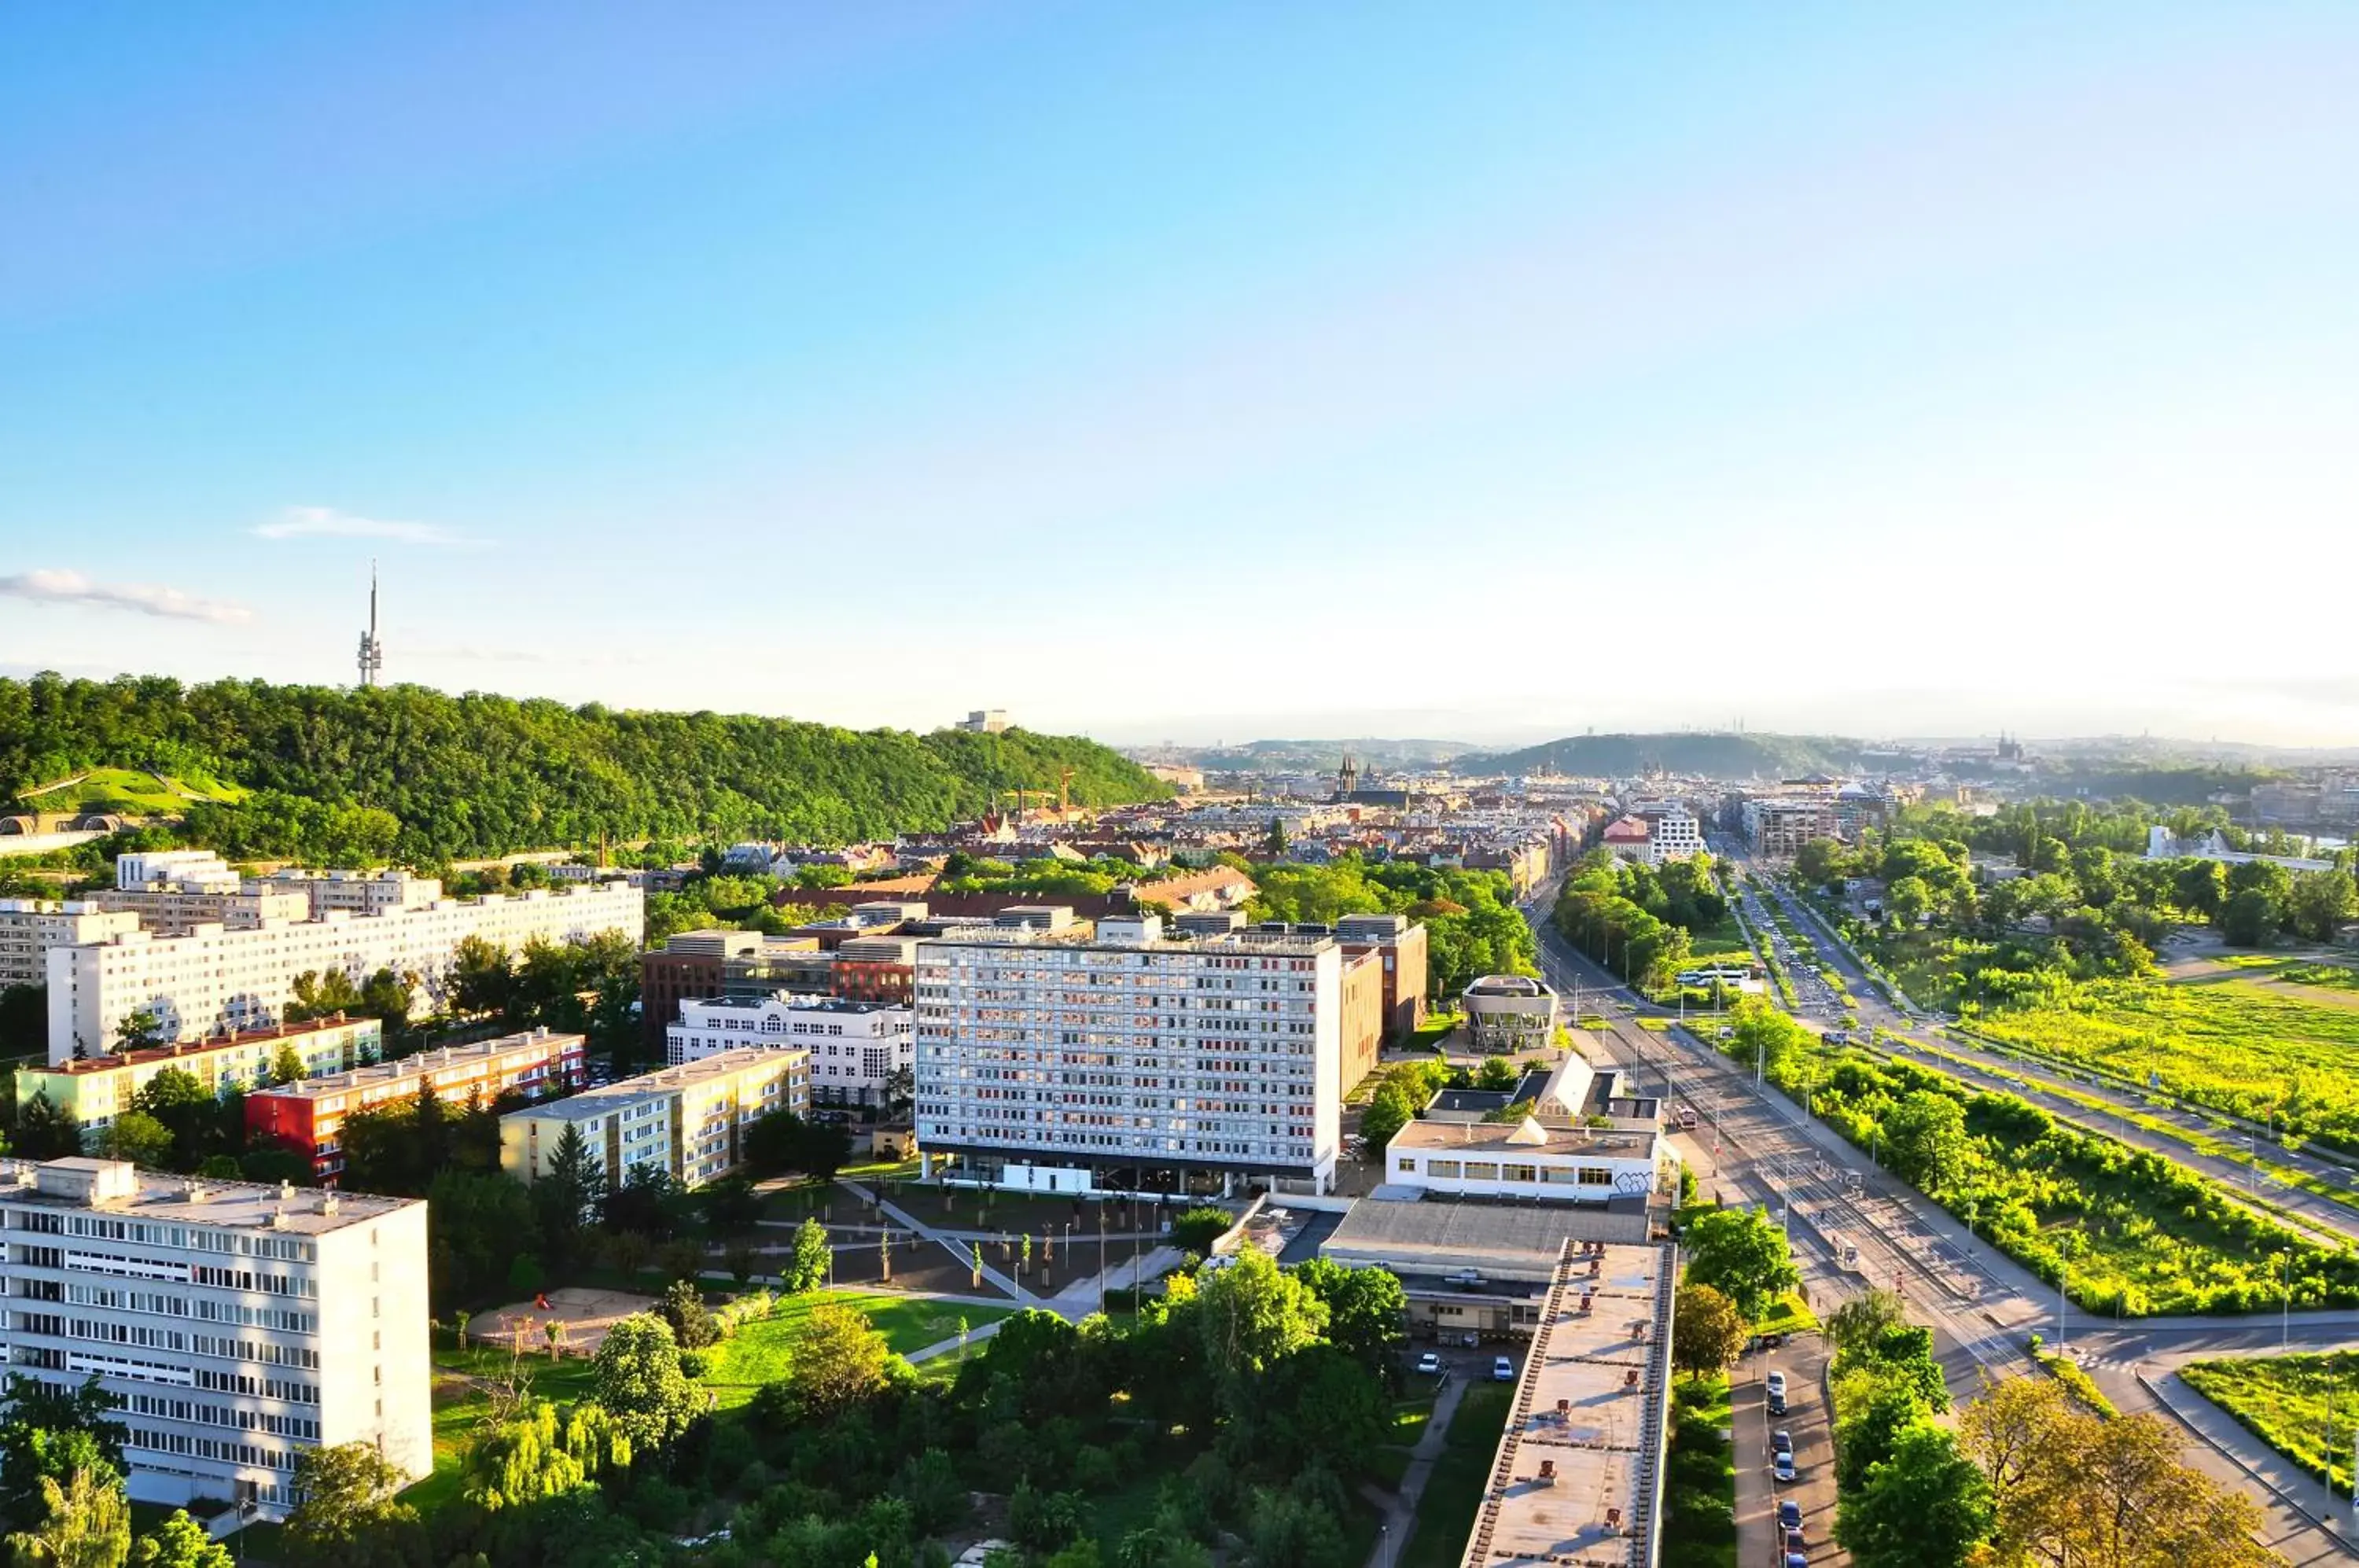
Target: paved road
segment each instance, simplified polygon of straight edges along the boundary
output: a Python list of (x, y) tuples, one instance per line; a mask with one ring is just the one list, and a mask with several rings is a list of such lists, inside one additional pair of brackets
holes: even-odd
[[(1900, 1289), (1919, 1318), (1930, 1323), (1952, 1397), (1970, 1398), (1983, 1375), (2009, 1376), (2031, 1370), (2023, 1342), (2035, 1330), (2090, 1355), (2092, 1376), (2124, 1410), (2165, 1410), (2137, 1380), (2136, 1360), (2163, 1345), (2267, 1347), (2268, 1330), (2297, 1349), (2359, 1345), (2359, 1312), (2311, 1312), (2271, 1319), (2151, 1320), (2116, 1329), (2072, 1310), (2046, 1284), (1966, 1235), (1963, 1226), (1919, 1193), (1874, 1169), (1840, 1137), (1686, 1029), (1656, 1034), (1636, 1026), (1636, 1013), (1661, 1010), (1636, 1001), (1611, 975), (1557, 940), (1545, 924), (1545, 900), (1530, 905), (1547, 978), (1607, 1013), (1606, 1042), (1646, 1088), (1649, 1073), (1659, 1073), (1667, 1099), (1695, 1105), (1701, 1121), (1695, 1135), (1674, 1140), (1723, 1200), (1769, 1203), (1785, 1218), (1813, 1306), (1821, 1312), (1871, 1283)], [(2255, 1478), (2283, 1464), (2231, 1422), (2189, 1427), (2188, 1462), (2256, 1497), (2265, 1510), (2264, 1541), (2296, 1563), (2350, 1561), (2348, 1515), (2321, 1529), (2316, 1506), (2290, 1486), (2291, 1504)], [(1879, 999), (1838, 943), (1814, 937), (1824, 959), (1848, 978), (1862, 1025), (1901, 1029), (1912, 1022)], [(1760, 1524), (1747, 1530), (1741, 1480), (1739, 1562), (1772, 1562), (1773, 1540)], [(1828, 1022), (1842, 1010), (1821, 979), (1815, 993), (1789, 965), (1807, 1013)], [(1813, 1563), (1842, 1561), (1812, 1533)], [(1858, 1271), (1844, 1269), (1836, 1246), (1856, 1250)], [(1782, 946), (1765, 913), (1756, 928)], [(1740, 1476), (1745, 1463), (1739, 1428)]]

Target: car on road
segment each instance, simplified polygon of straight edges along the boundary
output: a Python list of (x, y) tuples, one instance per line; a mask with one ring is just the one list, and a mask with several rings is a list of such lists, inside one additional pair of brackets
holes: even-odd
[(1772, 1459), (1773, 1478), (1780, 1483), (1791, 1483), (1797, 1479), (1797, 1471), (1794, 1457), (1790, 1452), (1775, 1454)]
[(1799, 1531), (1801, 1527), (1802, 1516), (1799, 1504), (1790, 1498), (1780, 1501), (1777, 1507), (1778, 1526), (1781, 1530)]
[(1784, 1568), (1808, 1568), (1808, 1559), (1805, 1553), (1788, 1551), (1783, 1557)]
[(1798, 1529), (1788, 1529), (1783, 1533), (1783, 1543), (1785, 1551), (1789, 1554), (1797, 1554), (1807, 1555), (1807, 1544), (1802, 1531)]
[(1439, 1353), (1429, 1351), (1419, 1356), (1416, 1368), (1418, 1375), (1438, 1377), (1442, 1374), (1442, 1364)]
[(1513, 1382), (1516, 1376), (1515, 1365), (1511, 1357), (1502, 1356), (1495, 1358), (1493, 1366), (1493, 1377), (1495, 1381), (1506, 1382)]
[(1789, 1432), (1785, 1429), (1776, 1429), (1771, 1435), (1771, 1444), (1773, 1453), (1791, 1455), (1794, 1451), (1793, 1442)]
[(1775, 1416), (1786, 1415), (1788, 1408), (1788, 1388), (1786, 1377), (1782, 1372), (1773, 1371), (1767, 1374), (1765, 1382), (1768, 1414)]

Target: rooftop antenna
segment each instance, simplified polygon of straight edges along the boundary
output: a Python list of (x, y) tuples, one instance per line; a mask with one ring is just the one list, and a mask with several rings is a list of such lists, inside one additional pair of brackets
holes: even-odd
[(368, 626), (360, 641), (358, 658), (359, 684), (364, 688), (376, 686), (383, 663), (383, 647), (377, 633), (377, 562), (372, 558)]

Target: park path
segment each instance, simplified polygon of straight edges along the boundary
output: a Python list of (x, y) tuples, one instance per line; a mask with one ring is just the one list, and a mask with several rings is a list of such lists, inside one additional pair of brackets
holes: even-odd
[(863, 1182), (841, 1177), (838, 1183), (875, 1206), (876, 1210), (926, 1240), (941, 1247), (962, 1266), (975, 1269), (1011, 1298), (1018, 1307), (1037, 1304), (1036, 1299), (1024, 1290), (1016, 1280), (977, 1258), (972, 1249), (960, 1247), (942, 1230), (922, 1222)]
[(1453, 1375), (1443, 1383), (1433, 1410), (1411, 1452), (1397, 1493), (1387, 1504), (1378, 1540), (1367, 1563), (1367, 1568), (1391, 1568), (1408, 1543), (1419, 1504), (1438, 1459), (1446, 1444), (1448, 1429), (1467, 1386), (1465, 1378)]

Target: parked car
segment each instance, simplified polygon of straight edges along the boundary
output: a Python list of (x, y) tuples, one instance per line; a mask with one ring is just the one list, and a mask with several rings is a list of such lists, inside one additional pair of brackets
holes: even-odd
[(1788, 1386), (1784, 1373), (1772, 1371), (1766, 1379), (1767, 1408), (1770, 1415), (1782, 1417), (1788, 1413)]
[(1776, 1429), (1771, 1435), (1771, 1446), (1774, 1453), (1790, 1455), (1794, 1451), (1794, 1444), (1789, 1432), (1786, 1429)]
[(1773, 1477), (1780, 1483), (1791, 1483), (1797, 1479), (1797, 1470), (1793, 1455), (1789, 1451), (1775, 1454), (1772, 1461)]
[(1515, 1365), (1511, 1357), (1502, 1356), (1495, 1358), (1493, 1368), (1494, 1381), (1513, 1382), (1516, 1375)]
[(1796, 1555), (1807, 1555), (1807, 1547), (1802, 1532), (1799, 1530), (1787, 1530), (1783, 1534), (1784, 1547), (1789, 1557)]
[(1417, 1364), (1417, 1371), (1419, 1375), (1438, 1377), (1441, 1374), (1442, 1367), (1441, 1360), (1437, 1352), (1429, 1351), (1420, 1356)]
[(1779, 1501), (1777, 1510), (1778, 1527), (1785, 1530), (1798, 1530), (1801, 1528), (1802, 1515), (1799, 1504), (1790, 1498)]
[(1808, 1568), (1808, 1560), (1806, 1554), (1789, 1552), (1786, 1553), (1783, 1560), (1785, 1568)]

